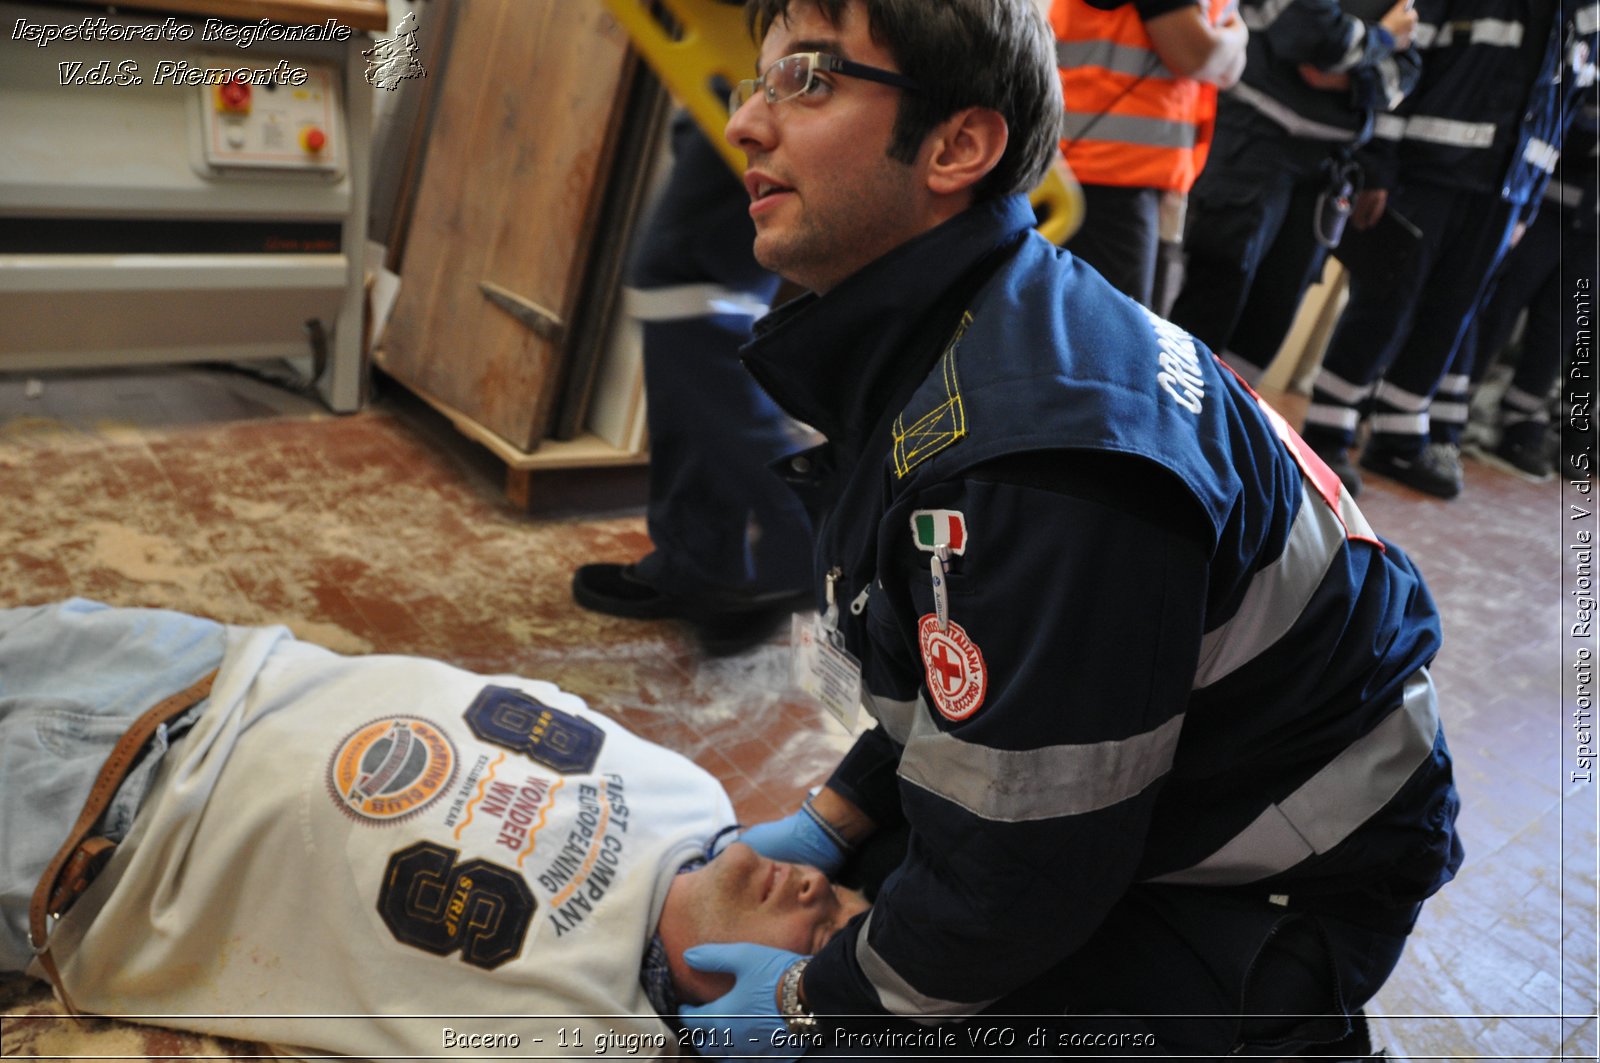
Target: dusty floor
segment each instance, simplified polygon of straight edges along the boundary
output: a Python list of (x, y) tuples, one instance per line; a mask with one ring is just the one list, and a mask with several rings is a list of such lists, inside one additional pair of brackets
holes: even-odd
[[(552, 474), (534, 482), (534, 513), (507, 504), (498, 463), (392, 385), (363, 414), (336, 418), (308, 399), (236, 371), (189, 369), (28, 379), (0, 374), (0, 602), (23, 605), (79, 594), (118, 604), (167, 606), (241, 623), (280, 623), (340, 651), (429, 654), (483, 672), (510, 671), (555, 680), (649, 737), (689, 755), (722, 778), (746, 822), (778, 815), (827, 772), (849, 739), (831, 719), (787, 696), (784, 639), (732, 659), (706, 660), (674, 624), (615, 620), (581, 611), (567, 593), (571, 569), (586, 560), (631, 560), (645, 550), (642, 471)], [(1561, 482), (1534, 486), (1469, 462), (1466, 493), (1446, 504), (1373, 479), (1361, 502), (1373, 524), (1419, 559), (1445, 615), (1446, 645), (1435, 671), (1459, 772), (1468, 865), (1428, 908), (1397, 973), (1380, 997), (1382, 1038), (1408, 1058), (1596, 1058), (1596, 788), (1571, 777), (1581, 751), (1570, 718), (1573, 599), (1572, 503), (1588, 503)], [(40, 1006), (38, 993), (11, 985), (0, 1001), (7, 1010)]]

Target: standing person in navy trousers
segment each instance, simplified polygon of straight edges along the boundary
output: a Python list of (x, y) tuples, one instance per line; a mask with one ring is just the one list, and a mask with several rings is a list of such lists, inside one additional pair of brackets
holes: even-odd
[(770, 400), (739, 363), (738, 351), (778, 290), (779, 278), (758, 265), (751, 251), (754, 235), (745, 189), (688, 116), (680, 114), (672, 127), (673, 167), (630, 265), (627, 308), (642, 324), (651, 455), (647, 524), (654, 550), (632, 564), (592, 563), (574, 572), (573, 597), (586, 609), (638, 619), (679, 618), (692, 625), (705, 652), (720, 655), (741, 651), (771, 635), (792, 611), (810, 604), (811, 529), (809, 518), (788, 487), (766, 465), (800, 446), (799, 430)]
[[(1457, 442), (1465, 420), (1471, 349), (1463, 343), (1496, 265), (1526, 228), (1556, 162), (1562, 135), (1578, 108), (1583, 88), (1594, 79), (1593, 53), (1600, 6), (1586, 0), (1455, 0), (1423, 6), (1415, 38), (1424, 55), (1422, 82), (1393, 115), (1380, 117), (1373, 142), (1363, 156), (1367, 180), (1351, 222), (1359, 228), (1372, 226), (1386, 210), (1395, 210), (1421, 231), (1420, 244), (1397, 280), (1352, 272), (1350, 301), (1336, 328), (1307, 413), (1304, 437), (1354, 494), (1361, 479), (1347, 454), (1365, 412), (1372, 431), (1360, 465), (1437, 498), (1453, 498), (1463, 486)], [(1430, 433), (1430, 406), (1434, 406), (1439, 431)]]
[[(1591, 89), (1590, 101), (1567, 136), (1557, 174), (1546, 189), (1543, 206), (1521, 242), (1507, 255), (1488, 303), (1475, 322), (1473, 389), (1485, 378), (1497, 355), (1508, 343), (1520, 313), (1526, 308), (1527, 322), (1514, 372), (1500, 399), (1489, 438), (1465, 441), (1466, 453), (1529, 481), (1546, 482), (1555, 476), (1550, 413), (1565, 366), (1570, 364), (1569, 379), (1583, 380), (1574, 357), (1579, 354), (1578, 304), (1592, 300), (1597, 281), (1596, 248), (1600, 206), (1595, 177), (1597, 151), (1595, 98)], [(1581, 432), (1565, 431), (1564, 472), (1572, 479), (1585, 479), (1592, 471), (1593, 445)]]

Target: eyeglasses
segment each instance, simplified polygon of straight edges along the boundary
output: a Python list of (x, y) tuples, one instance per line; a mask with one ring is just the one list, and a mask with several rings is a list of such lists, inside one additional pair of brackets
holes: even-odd
[(730, 116), (760, 91), (769, 106), (810, 93), (818, 83), (815, 75), (818, 70), (850, 77), (874, 81), (914, 92), (920, 92), (920, 86), (913, 80), (899, 73), (849, 61), (828, 53), (804, 52), (787, 56), (771, 64), (760, 78), (741, 80), (728, 95)]

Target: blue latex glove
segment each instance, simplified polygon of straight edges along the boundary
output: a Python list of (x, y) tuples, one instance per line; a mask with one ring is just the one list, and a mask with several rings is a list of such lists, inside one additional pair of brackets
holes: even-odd
[(784, 971), (805, 957), (786, 950), (746, 943), (696, 945), (684, 951), (684, 960), (695, 970), (733, 974), (737, 982), (727, 994), (705, 1005), (683, 1005), (678, 1015), (689, 1028), (705, 1031), (705, 1037), (690, 1039), (700, 1054), (736, 1059), (752, 1058), (796, 1060), (805, 1048), (789, 1035), (786, 1024), (778, 1012), (778, 987)]
[(770, 859), (811, 865), (820, 869), (831, 879), (836, 875), (846, 858), (846, 854), (803, 807), (782, 819), (756, 825), (741, 833), (738, 840)]

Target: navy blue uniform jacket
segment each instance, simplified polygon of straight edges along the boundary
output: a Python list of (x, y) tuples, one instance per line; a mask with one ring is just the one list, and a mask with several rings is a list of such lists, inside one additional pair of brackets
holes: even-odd
[[(815, 568), (840, 605), (842, 635), (863, 666), (864, 703), (879, 723), (848, 753), (829, 783), (883, 824), (910, 823), (910, 851), (867, 915), (830, 941), (804, 976), (807, 1001), (822, 1014), (969, 1015), (1068, 958), (1133, 885), (1158, 881), (1290, 895), (1292, 904), (1351, 906), (1401, 930), (1460, 862), (1449, 760), (1425, 667), (1440, 645), (1439, 619), (1420, 575), (1399, 548), (1381, 543), (1330, 472), (1299, 446), (1292, 431), (1190, 336), (1114, 291), (1099, 275), (1036, 235), (1025, 199), (986, 202), (884, 256), (822, 297), (807, 294), (759, 322), (745, 363), (780, 404), (829, 440), (791, 463), (790, 479), (821, 522)], [(948, 624), (938, 623), (927, 545), (950, 546)]]

